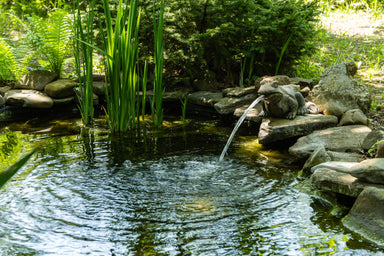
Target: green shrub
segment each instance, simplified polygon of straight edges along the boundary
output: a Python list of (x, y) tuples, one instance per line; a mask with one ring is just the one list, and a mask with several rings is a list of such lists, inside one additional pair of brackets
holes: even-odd
[(22, 66), (17, 63), (13, 52), (11, 46), (8, 45), (4, 40), (0, 38), (0, 81), (5, 81), (19, 79), (22, 75), (24, 70), (23, 70)]
[[(312, 54), (315, 49), (315, 38), (316, 34), (315, 23), (318, 12), (317, 1), (308, 2), (293, 0), (230, 0), (226, 1), (210, 0), (166, 0), (164, 33), (166, 58), (165, 65), (168, 76), (181, 77), (188, 77), (192, 79), (203, 77), (206, 71), (214, 71), (217, 81), (225, 81), (238, 82), (240, 72), (244, 73), (246, 77), (253, 77), (259, 75), (274, 74), (284, 46), (288, 39), (292, 36), (292, 41), (288, 44), (281, 62), (280, 73), (286, 72), (292, 69), (300, 57)], [(141, 4), (143, 12), (140, 36), (145, 43), (140, 49), (153, 56), (150, 46), (152, 42), (151, 35), (153, 8), (153, 1), (143, 0)], [(246, 64), (241, 72), (240, 63), (245, 60)]]

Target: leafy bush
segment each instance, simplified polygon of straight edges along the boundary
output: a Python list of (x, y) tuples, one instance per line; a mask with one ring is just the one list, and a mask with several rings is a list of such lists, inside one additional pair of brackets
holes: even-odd
[[(238, 82), (238, 76), (241, 71), (248, 77), (258, 75), (273, 74), (287, 40), (292, 36), (292, 41), (287, 46), (281, 62), (280, 72), (286, 72), (292, 69), (299, 58), (306, 55), (311, 55), (315, 49), (314, 39), (316, 35), (315, 23), (318, 12), (317, 0), (311, 2), (292, 0), (230, 0), (226, 1), (210, 0), (166, 0), (165, 19), (165, 65), (168, 76), (181, 77), (188, 77), (192, 79), (203, 77), (206, 71), (213, 71), (218, 81)], [(153, 1), (141, 0), (142, 10), (141, 42), (147, 42), (140, 48), (152, 56), (151, 47), (153, 40), (151, 33), (153, 9)], [(246, 63), (241, 70), (240, 66), (241, 62)]]

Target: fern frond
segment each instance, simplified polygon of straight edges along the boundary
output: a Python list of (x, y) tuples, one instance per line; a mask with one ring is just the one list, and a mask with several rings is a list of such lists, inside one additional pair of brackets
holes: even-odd
[(0, 39), (0, 80), (12, 80), (16, 78), (17, 65), (10, 46), (6, 44), (5, 40)]

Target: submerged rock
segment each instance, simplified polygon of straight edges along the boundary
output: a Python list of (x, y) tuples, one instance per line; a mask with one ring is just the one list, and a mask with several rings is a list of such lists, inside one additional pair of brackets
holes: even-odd
[(362, 125), (353, 125), (347, 126), (335, 127), (316, 131), (311, 134), (301, 138), (292, 146), (289, 148), (289, 152), (293, 155), (300, 159), (307, 159), (320, 145), (324, 146), (326, 150), (334, 151), (339, 152), (361, 152), (361, 146), (365, 138), (371, 130), (369, 127)]
[(381, 246), (384, 246), (384, 188), (368, 187), (362, 191), (358, 197), (349, 213), (342, 219), (342, 223), (349, 229), (361, 235), (365, 238), (376, 243)]
[(296, 118), (292, 120), (277, 118), (265, 118), (262, 123), (260, 129), (258, 137), (259, 137), (259, 143), (264, 145), (268, 145), (276, 142), (307, 135), (311, 133), (316, 130), (332, 127), (337, 125), (338, 121), (335, 116), (315, 115), (307, 115), (303, 116), (296, 116)]
[(49, 108), (53, 107), (54, 103), (53, 100), (44, 93), (34, 90), (9, 90), (5, 95), (6, 105), (23, 107), (28, 108)]

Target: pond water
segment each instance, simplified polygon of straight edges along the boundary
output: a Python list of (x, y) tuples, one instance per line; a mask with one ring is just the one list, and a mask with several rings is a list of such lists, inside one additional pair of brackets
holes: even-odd
[(20, 152), (37, 143), (43, 143), (43, 147), (11, 181), (0, 190), (0, 255), (256, 255), (384, 255), (379, 248), (345, 229), (340, 223), (340, 216), (329, 213), (336, 208), (312, 191), (305, 178), (298, 177), (296, 168), (280, 161), (274, 162), (271, 155), (258, 151), (252, 151), (248, 143), (256, 138), (250, 136), (238, 137), (223, 161), (219, 162), (218, 158), (231, 130), (210, 122), (199, 122), (183, 127), (171, 124), (162, 131), (149, 133), (141, 136), (127, 136), (113, 137), (106, 132), (97, 129), (64, 135), (55, 135), (51, 133), (22, 134), (18, 132), (9, 132), (14, 137), (13, 141)]

